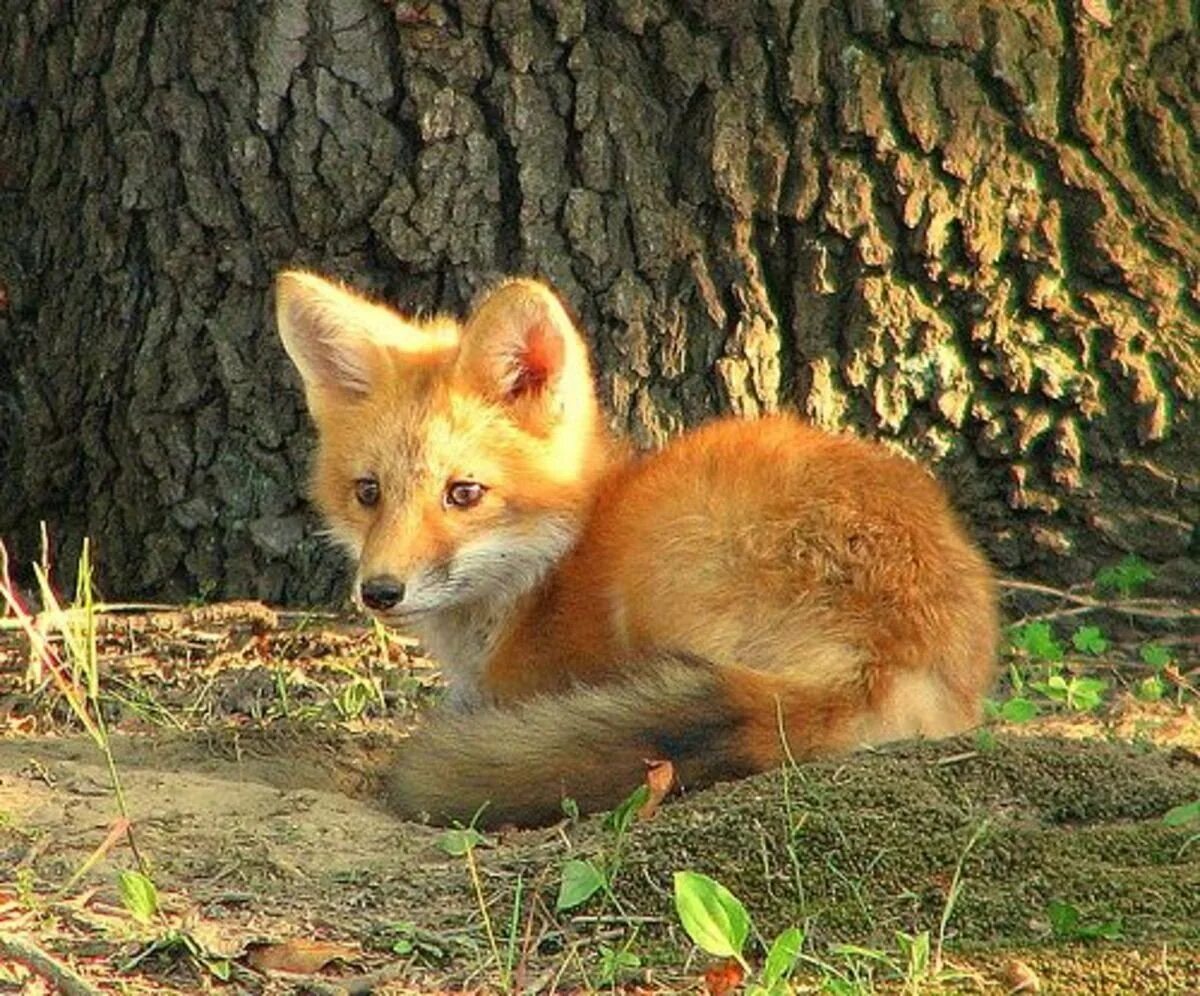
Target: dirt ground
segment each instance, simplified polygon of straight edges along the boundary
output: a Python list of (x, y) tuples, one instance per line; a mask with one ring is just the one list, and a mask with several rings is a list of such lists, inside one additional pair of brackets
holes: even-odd
[[(796, 978), (799, 991), (1200, 993), (1200, 820), (1164, 822), (1166, 812), (1200, 799), (1200, 729), (1194, 616), (1153, 635), (1172, 652), (1167, 693), (1152, 702), (1131, 693), (1145, 678), (1140, 625), (1116, 626), (1112, 649), (1078, 673), (1104, 673), (1109, 688), (1096, 710), (1050, 709), (1021, 724), (994, 722), (981, 734), (938, 743), (901, 745), (795, 768), (672, 800), (620, 838), (601, 817), (488, 836), (467, 855), (448, 853), (445, 831), (398, 821), (374, 803), (374, 775), (439, 692), (436, 673), (411, 644), (356, 621), (237, 605), (173, 611), (107, 613), (100, 617), (101, 708), (110, 731), (136, 845), (158, 890), (160, 912), (144, 924), (131, 917), (116, 883), (117, 871), (138, 866), (121, 826), (107, 763), (45, 674), (30, 668), (26, 643), (14, 630), (0, 635), (0, 991), (39, 992), (368, 992), (519, 990), (719, 991), (733, 979), (719, 961), (694, 949), (673, 911), (672, 873), (684, 869), (710, 874), (743, 900), (762, 939), (794, 925), (805, 929), (804, 960)], [(564, 863), (573, 858), (616, 870), (610, 891), (571, 911), (554, 909)], [(927, 931), (934, 955), (927, 966), (898, 937)]]

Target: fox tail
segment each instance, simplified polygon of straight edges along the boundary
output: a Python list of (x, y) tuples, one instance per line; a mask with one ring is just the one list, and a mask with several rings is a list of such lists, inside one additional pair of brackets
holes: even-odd
[(644, 781), (647, 761), (671, 761), (679, 785), (689, 789), (751, 774), (777, 765), (785, 754), (781, 721), (786, 711), (788, 749), (801, 757), (837, 749), (829, 735), (851, 713), (850, 705), (827, 691), (801, 693), (777, 676), (744, 668), (721, 667), (683, 654), (652, 658), (630, 679), (598, 686), (582, 686), (506, 708), (488, 707), (473, 712), (437, 717), (414, 734), (384, 777), (384, 791), (388, 804), (403, 817), (428, 819), (436, 823), (469, 822), (479, 814), (480, 825), (540, 825), (562, 816), (562, 801), (570, 797), (582, 813), (612, 808)]

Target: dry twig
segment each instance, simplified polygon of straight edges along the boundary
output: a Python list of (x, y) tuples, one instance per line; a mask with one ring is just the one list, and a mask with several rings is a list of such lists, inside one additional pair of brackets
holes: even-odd
[(19, 962), (37, 975), (54, 983), (65, 996), (98, 996), (100, 991), (89, 984), (71, 968), (53, 957), (31, 942), (13, 934), (0, 933), (0, 956)]
[(1145, 598), (1108, 601), (1040, 584), (1009, 579), (1001, 579), (999, 583), (1001, 587), (1009, 590), (1053, 597), (1072, 604), (1073, 608), (1058, 610), (1029, 617), (1024, 621), (1034, 621), (1095, 611), (1105, 611), (1134, 616), (1167, 620), (1200, 620), (1200, 607), (1182, 606), (1170, 600)]

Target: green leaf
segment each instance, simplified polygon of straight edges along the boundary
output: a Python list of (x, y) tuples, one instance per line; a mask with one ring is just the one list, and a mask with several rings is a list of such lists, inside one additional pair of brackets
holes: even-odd
[(1157, 669), (1165, 668), (1172, 660), (1170, 650), (1158, 644), (1151, 643), (1141, 646), (1140, 657), (1143, 662)]
[(705, 875), (682, 870), (674, 875), (674, 894), (676, 910), (684, 928), (694, 943), (709, 954), (719, 957), (740, 959), (750, 926), (749, 916), (740, 901), (723, 886)]
[(649, 799), (650, 791), (648, 786), (644, 784), (636, 789), (609, 814), (606, 820), (607, 827), (619, 836), (625, 833), (636, 817), (637, 812), (642, 808)]
[(794, 927), (783, 931), (774, 941), (767, 956), (762, 972), (762, 986), (770, 990), (789, 977), (794, 969), (800, 954), (804, 939), (803, 931)]
[(214, 977), (223, 982), (229, 982), (232, 972), (232, 966), (230, 960), (225, 958), (209, 956), (205, 955), (200, 958), (204, 966)]
[(1076, 650), (1094, 655), (1103, 654), (1107, 649), (1109, 644), (1099, 628), (1095, 626), (1084, 626), (1077, 629), (1072, 636), (1072, 641)]
[(571, 859), (564, 864), (555, 910), (559, 912), (572, 909), (580, 905), (605, 886), (606, 878), (591, 860)]
[(564, 815), (573, 822), (577, 822), (580, 816), (580, 811), (576, 800), (570, 797), (564, 797), (561, 801), (561, 808)]
[(1115, 591), (1123, 597), (1129, 597), (1155, 576), (1153, 571), (1139, 558), (1131, 554), (1115, 565), (1104, 568), (1096, 576), (1096, 587)]
[(1000, 710), (1000, 716), (1004, 721), (1012, 723), (1023, 723), (1029, 721), (1037, 715), (1038, 709), (1034, 702), (1024, 697), (1017, 696), (1006, 700)]
[(1093, 939), (1120, 940), (1123, 936), (1123, 928), (1120, 918), (1116, 918), (1097, 924), (1084, 925), (1078, 929), (1078, 936), (1082, 939)]
[(1084, 926), (1084, 937), (1103, 937), (1105, 941), (1120, 941), (1124, 934), (1120, 916), (1092, 926)]
[(1179, 805), (1172, 808), (1163, 816), (1163, 823), (1171, 827), (1181, 826), (1200, 820), (1200, 799), (1192, 802)]
[(1136, 691), (1137, 698), (1145, 702), (1155, 702), (1162, 699), (1166, 691), (1164, 683), (1158, 675), (1152, 675), (1139, 682)]
[(620, 976), (641, 967), (642, 962), (640, 956), (627, 948), (615, 949), (605, 945), (599, 945), (600, 963), (598, 973), (600, 981), (606, 985), (610, 985), (617, 981)]
[(1096, 939), (1119, 940), (1122, 936), (1122, 926), (1120, 917), (1098, 923), (1085, 923), (1078, 909), (1070, 903), (1054, 900), (1046, 907), (1053, 934), (1062, 939), (1092, 940)]
[(486, 842), (486, 838), (472, 827), (448, 829), (438, 841), (438, 845), (442, 851), (451, 856), (457, 857), (466, 855), (472, 849)]
[(1072, 904), (1053, 899), (1047, 906), (1047, 914), (1053, 933), (1059, 937), (1074, 937), (1080, 917), (1078, 909)]
[(1045, 681), (1029, 682), (1030, 687), (1039, 692), (1052, 701), (1060, 703), (1066, 703), (1069, 697), (1067, 681), (1060, 674), (1053, 674)]
[(1093, 940), (1097, 939), (1118, 940), (1122, 938), (1122, 926), (1120, 918), (1116, 918), (1098, 923), (1084, 923), (1081, 918), (1072, 928), (1070, 936), (1082, 940)]
[(900, 953), (906, 963), (906, 978), (923, 978), (927, 973), (930, 956), (930, 936), (928, 931), (922, 931), (915, 935), (911, 935), (898, 930), (895, 935)]
[(130, 870), (124, 870), (118, 873), (118, 884), (123, 903), (128, 912), (138, 921), (144, 924), (150, 923), (158, 911), (157, 891), (153, 882), (141, 872)]
[(1061, 661), (1064, 655), (1063, 646), (1056, 641), (1051, 625), (1045, 621), (1037, 621), (1017, 627), (1010, 634), (1014, 646), (1024, 651), (1035, 660), (1051, 663)]
[(894, 969), (898, 968), (897, 963), (884, 951), (854, 944), (844, 943), (832, 943), (828, 949), (830, 954), (844, 958), (857, 958), (881, 964)]
[(1103, 693), (1107, 688), (1107, 680), (1089, 677), (1073, 677), (1070, 681), (1068, 687), (1068, 703), (1077, 711), (1091, 711), (1098, 707), (1102, 700)]

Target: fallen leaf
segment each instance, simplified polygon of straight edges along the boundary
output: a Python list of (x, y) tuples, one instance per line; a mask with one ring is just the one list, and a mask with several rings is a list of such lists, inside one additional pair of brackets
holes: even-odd
[(704, 983), (706, 992), (711, 996), (724, 996), (738, 986), (743, 980), (744, 972), (742, 968), (736, 961), (728, 960), (706, 970), (704, 974)]
[(245, 956), (246, 963), (252, 968), (261, 972), (285, 972), (295, 974), (313, 974), (334, 960), (351, 961), (359, 958), (359, 950), (349, 945), (332, 942), (296, 938), (282, 942), (252, 945), (248, 947)]
[(35, 716), (31, 714), (23, 716), (17, 716), (10, 714), (6, 716), (6, 724), (10, 733), (21, 734), (31, 734), (36, 732), (37, 720)]
[(653, 818), (659, 806), (675, 785), (675, 776), (673, 764), (666, 760), (647, 760), (645, 781), (650, 793), (637, 813), (637, 820), (644, 821)]
[(1011, 994), (1022, 993), (1039, 993), (1041, 989), (1040, 979), (1034, 970), (1023, 961), (1015, 959), (1006, 963), (1000, 980), (1008, 987), (1007, 992)]
[(1108, 0), (1083, 0), (1082, 7), (1086, 14), (1102, 26), (1106, 28), (1111, 27), (1113, 22), (1111, 6)]

